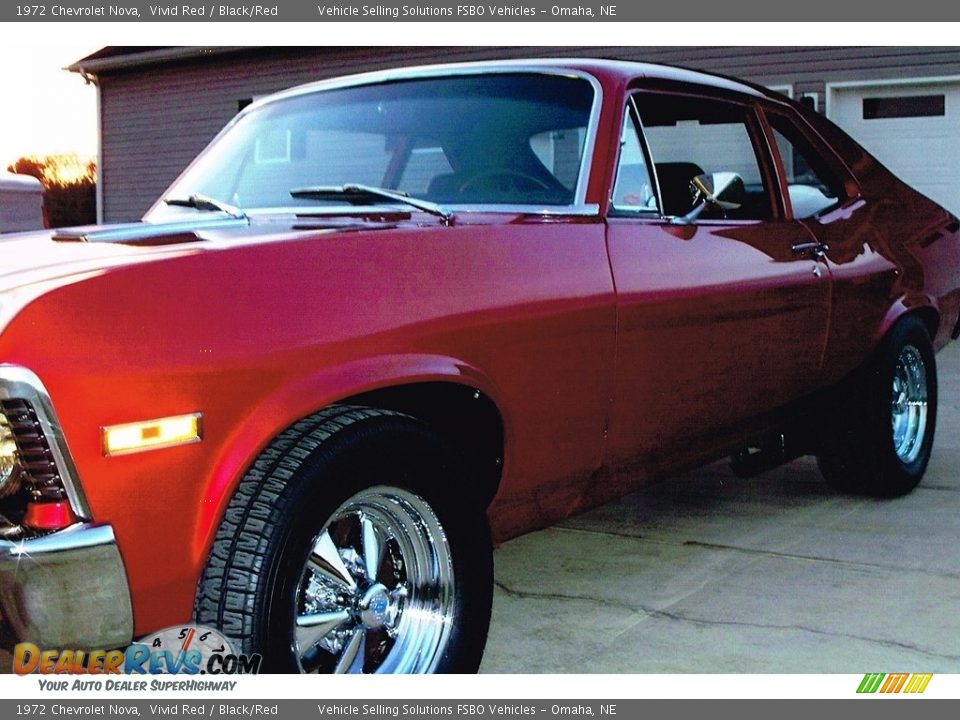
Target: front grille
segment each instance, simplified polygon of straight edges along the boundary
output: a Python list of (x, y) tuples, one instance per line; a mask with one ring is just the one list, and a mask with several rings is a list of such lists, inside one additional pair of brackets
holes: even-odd
[(33, 407), (29, 401), (18, 399), (0, 400), (0, 408), (7, 419), (16, 444), (21, 466), (27, 483), (35, 500), (62, 500), (65, 494), (63, 482), (48, 443)]

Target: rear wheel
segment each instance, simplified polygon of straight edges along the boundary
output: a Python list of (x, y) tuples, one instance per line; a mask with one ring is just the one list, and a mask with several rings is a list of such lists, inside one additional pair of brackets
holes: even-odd
[(925, 326), (918, 318), (909, 316), (900, 320), (889, 332), (871, 365), (853, 381), (848, 395), (828, 422), (818, 459), (822, 474), (831, 485), (842, 491), (882, 497), (898, 496), (910, 492), (921, 480), (929, 460), (933, 444), (937, 407), (937, 379), (934, 352)]
[(248, 653), (263, 653), (265, 668), (274, 672), (391, 673), (472, 672), (479, 666), (489, 621), (492, 587), (492, 550), (484, 512), (453, 492), (465, 479), (462, 467), (430, 430), (412, 418), (381, 410), (337, 406), (305, 419), (278, 438), (259, 458), (240, 484), (223, 519), (199, 587), (195, 610), (197, 621), (221, 629)]

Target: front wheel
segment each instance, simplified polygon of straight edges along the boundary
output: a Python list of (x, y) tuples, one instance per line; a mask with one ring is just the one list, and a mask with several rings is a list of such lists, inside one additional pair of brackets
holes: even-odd
[(927, 330), (919, 319), (909, 316), (900, 320), (887, 335), (874, 360), (862, 375), (854, 379), (846, 397), (828, 422), (818, 458), (821, 471), (828, 483), (842, 491), (881, 497), (894, 497), (908, 493), (919, 483), (926, 469), (932, 450), (937, 410), (937, 379), (935, 357)]
[(198, 622), (216, 627), (238, 642), (243, 652), (264, 654), (264, 668), (276, 672), (337, 673), (403, 673), (474, 672), (479, 666), (489, 621), (492, 590), (492, 550), (484, 513), (462, 492), (463, 468), (430, 430), (412, 418), (387, 411), (337, 406), (307, 418), (279, 437), (255, 463), (238, 487), (219, 529), (198, 590), (195, 613)]
[(405, 673), (432, 672), (437, 668), (450, 639), (455, 612), (455, 572), (451, 549), (437, 514), (426, 499), (407, 490), (392, 486), (375, 486), (361, 490), (336, 509), (316, 537), (311, 540), (309, 554), (294, 591), (295, 613), (294, 646), (299, 669), (305, 672), (372, 672)]

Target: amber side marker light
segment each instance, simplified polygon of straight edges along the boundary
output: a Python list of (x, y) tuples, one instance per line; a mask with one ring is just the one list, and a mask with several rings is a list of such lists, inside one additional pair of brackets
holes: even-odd
[(107, 456), (114, 456), (199, 442), (202, 437), (202, 413), (194, 413), (143, 421), (102, 427), (103, 453)]

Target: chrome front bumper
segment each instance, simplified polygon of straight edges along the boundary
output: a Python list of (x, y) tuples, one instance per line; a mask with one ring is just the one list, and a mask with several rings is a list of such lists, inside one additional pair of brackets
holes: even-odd
[(42, 537), (15, 541), (0, 540), (0, 614), (12, 633), (15, 643), (30, 642), (42, 649), (106, 649), (128, 645), (131, 640), (133, 628), (132, 610), (126, 574), (112, 529), (109, 525), (80, 523)]

